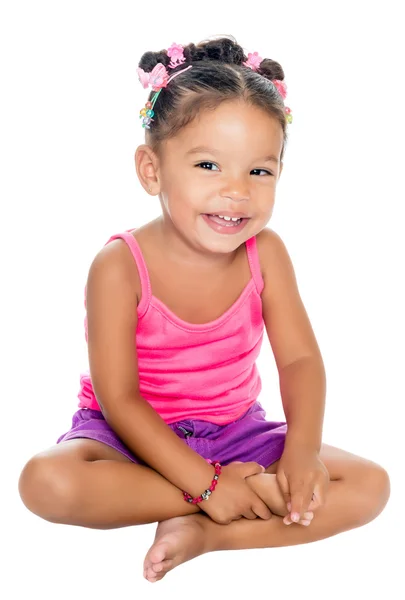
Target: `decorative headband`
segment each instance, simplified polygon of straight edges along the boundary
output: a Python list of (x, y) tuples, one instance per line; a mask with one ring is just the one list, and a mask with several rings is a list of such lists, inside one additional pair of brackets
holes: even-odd
[[(153, 109), (157, 99), (162, 89), (166, 87), (171, 80), (178, 75), (191, 68), (193, 64), (177, 72), (170, 77), (165, 65), (158, 63), (149, 74), (142, 69), (137, 67), (137, 72), (140, 82), (145, 89), (150, 86), (155, 93), (152, 100), (146, 102), (145, 107), (141, 109), (139, 118), (142, 118), (142, 127), (150, 130), (150, 124), (155, 113)], [(172, 59), (167, 67), (173, 69), (185, 62), (184, 49), (182, 45), (173, 43), (171, 47), (167, 49), (167, 55)], [(258, 54), (258, 52), (248, 53), (248, 60), (242, 64), (248, 67), (257, 72), (263, 59)], [(284, 100), (287, 94), (287, 89), (286, 85), (283, 81), (274, 79), (272, 82), (279, 92)], [(293, 119), (290, 108), (286, 106), (285, 109), (287, 123), (292, 123)]]

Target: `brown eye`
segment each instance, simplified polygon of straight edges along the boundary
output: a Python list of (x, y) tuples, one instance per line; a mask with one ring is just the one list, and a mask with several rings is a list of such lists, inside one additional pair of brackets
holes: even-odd
[(267, 174), (268, 175), (272, 176), (274, 175), (270, 172), (266, 170), (262, 169), (254, 169), (254, 171), (261, 171)]
[[(208, 161), (204, 161), (204, 162), (199, 163), (195, 166), (208, 165), (212, 165), (217, 166), (213, 164), (215, 163), (213, 163)], [(211, 169), (205, 169), (208, 170), (213, 170)]]

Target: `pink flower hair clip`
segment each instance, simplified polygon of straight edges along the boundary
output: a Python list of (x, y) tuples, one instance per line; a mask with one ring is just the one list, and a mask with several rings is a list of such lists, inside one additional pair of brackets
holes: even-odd
[[(252, 53), (248, 53), (248, 60), (242, 63), (245, 66), (250, 68), (254, 71), (258, 70), (263, 59), (259, 55), (257, 51)], [(276, 80), (271, 80), (284, 100), (287, 95), (287, 86), (283, 81), (275, 79)], [(293, 119), (290, 107), (285, 106), (286, 119), (289, 124), (292, 123)]]
[(257, 71), (263, 59), (259, 56), (258, 52), (254, 52), (252, 53), (248, 53), (248, 60), (245, 62), (243, 62), (243, 65), (248, 67), (255, 71)]
[[(145, 89), (151, 86), (156, 93), (151, 101), (147, 101), (144, 108), (141, 109), (139, 118), (142, 118), (142, 127), (150, 129), (150, 124), (155, 113), (153, 109), (157, 99), (162, 89), (166, 87), (173, 78), (192, 67), (191, 65), (179, 71), (170, 77), (165, 65), (158, 63), (149, 74), (142, 69), (137, 67), (137, 72), (140, 82)], [(184, 55), (184, 49), (181, 45), (173, 43), (167, 50), (167, 55), (172, 59), (167, 67), (173, 69), (187, 61)]]

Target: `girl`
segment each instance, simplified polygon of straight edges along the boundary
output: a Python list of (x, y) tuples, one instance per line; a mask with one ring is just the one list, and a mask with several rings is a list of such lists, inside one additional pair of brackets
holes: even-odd
[[(183, 46), (176, 44), (159, 52), (145, 52), (139, 63), (138, 73), (142, 85), (153, 89), (140, 115), (145, 132), (145, 143), (136, 149), (135, 164), (140, 183), (150, 195), (159, 195), (162, 216), (136, 230), (132, 228), (112, 236), (91, 263), (85, 292), (86, 328), (90, 371), (81, 375), (80, 401), (70, 430), (58, 438), (56, 445), (28, 460), (20, 476), (19, 493), (27, 508), (47, 521), (103, 529), (158, 522), (155, 540), (144, 561), (144, 576), (151, 582), (162, 578), (168, 570), (200, 554), (217, 550), (283, 546), (312, 542), (368, 523), (384, 509), (390, 494), (389, 476), (382, 466), (321, 442), (326, 384), (323, 361), (297, 287), (293, 267), (281, 238), (267, 226), (271, 217), (287, 139), (287, 124), (292, 122), (291, 110), (283, 104), (286, 93), (283, 70), (277, 62), (260, 57), (257, 52), (246, 54), (231, 36)], [(262, 385), (255, 362), (260, 350), (265, 328), (277, 363), (286, 422), (269, 422), (258, 398)]]

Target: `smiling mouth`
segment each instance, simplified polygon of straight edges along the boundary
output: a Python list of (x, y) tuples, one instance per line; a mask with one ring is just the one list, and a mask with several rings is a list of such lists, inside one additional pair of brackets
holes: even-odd
[(242, 231), (248, 222), (249, 218), (238, 218), (235, 220), (230, 219), (228, 220), (221, 218), (218, 215), (205, 213), (201, 215), (203, 219), (211, 229), (215, 231), (220, 234), (236, 234)]

